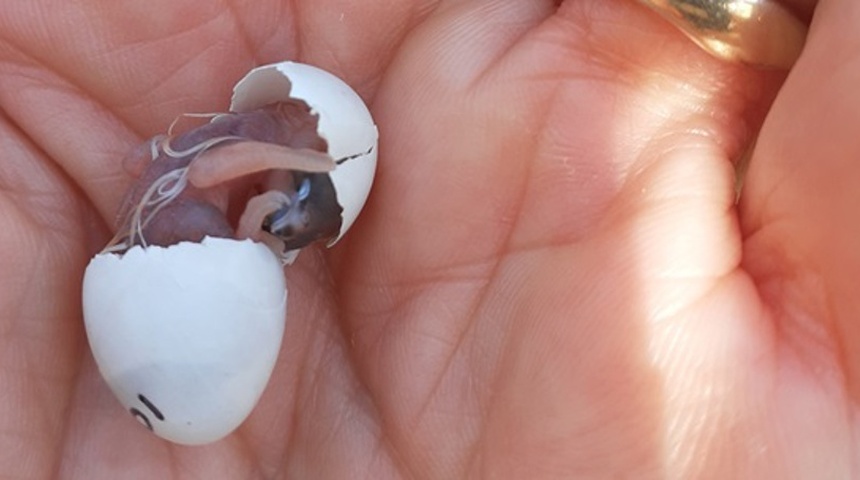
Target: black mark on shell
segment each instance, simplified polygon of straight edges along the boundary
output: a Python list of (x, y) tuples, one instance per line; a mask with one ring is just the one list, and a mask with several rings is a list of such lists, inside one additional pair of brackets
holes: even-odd
[[(143, 394), (138, 394), (138, 400), (151, 411), (155, 418), (163, 422), (165, 418), (161, 411), (147, 398)], [(148, 429), (154, 431), (152, 423), (148, 416), (140, 410), (135, 407), (129, 409), (130, 413)]]
[(361, 153), (355, 154), (338, 159), (335, 161), (338, 166), (350, 160), (364, 156), (368, 155), (373, 152), (374, 148), (372, 145), (367, 151)]
[(159, 421), (164, 421), (164, 416), (156, 406), (143, 395), (139, 393), (138, 398), (155, 416)]

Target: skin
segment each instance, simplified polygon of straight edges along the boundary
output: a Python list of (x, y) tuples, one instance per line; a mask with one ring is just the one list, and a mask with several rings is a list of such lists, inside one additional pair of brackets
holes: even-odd
[[(498, 0), (351, 2), (342, 0), (205, 4), (193, 1), (78, 2), (6, 0), (0, 16), (0, 128), (3, 152), (0, 171), (0, 393), (0, 477), (19, 478), (850, 478), (857, 475), (857, 401), (860, 394), (859, 255), (860, 162), (859, 4), (852, 0), (793, 3), (812, 23), (807, 49), (790, 76), (716, 62), (645, 8), (630, 0)], [(182, 112), (223, 111), (233, 82), (254, 65), (287, 58), (313, 63), (340, 75), (369, 101), (381, 134), (378, 180), (365, 211), (348, 236), (331, 251), (305, 251), (287, 272), (291, 301), (286, 340), (271, 383), (249, 421), (225, 441), (199, 449), (169, 445), (135, 424), (100, 379), (83, 337), (79, 280), (89, 257), (111, 237), (110, 225), (130, 180), (119, 159)], [(733, 165), (761, 126), (739, 207), (733, 204)]]
[[(297, 197), (297, 177), (309, 172), (329, 172), (335, 167), (334, 160), (326, 154), (327, 144), (317, 133), (318, 120), (304, 103), (291, 101), (274, 103), (250, 112), (222, 115), (186, 132), (159, 135), (139, 146), (123, 161), (123, 167), (136, 178), (121, 202), (116, 227), (119, 231), (108, 247), (126, 249), (136, 245), (153, 245), (168, 246), (184, 241), (200, 242), (205, 236), (261, 240), (273, 243), (275, 254), (306, 246), (308, 242), (297, 244), (291, 236), (283, 235), (283, 242), (261, 230), (264, 220), (271, 214), (284, 210), (291, 220), (275, 233), (305, 229), (308, 222), (301, 222), (308, 209), (292, 199)], [(333, 217), (334, 229), (314, 231), (318, 238), (330, 238), (338, 234), (340, 210)], [(228, 216), (231, 211), (241, 211), (239, 219), (232, 223)], [(314, 197), (319, 197), (319, 188), (313, 188)]]

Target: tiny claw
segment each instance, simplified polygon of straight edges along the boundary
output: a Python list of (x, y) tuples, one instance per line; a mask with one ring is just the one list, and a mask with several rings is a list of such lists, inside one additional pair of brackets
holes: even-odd
[(261, 227), (267, 216), (276, 211), (289, 204), (291, 200), (289, 196), (283, 192), (276, 190), (270, 190), (249, 200), (245, 209), (240, 218), (238, 227), (236, 232), (237, 238), (249, 238), (253, 240), (260, 240), (260, 234), (264, 233)]

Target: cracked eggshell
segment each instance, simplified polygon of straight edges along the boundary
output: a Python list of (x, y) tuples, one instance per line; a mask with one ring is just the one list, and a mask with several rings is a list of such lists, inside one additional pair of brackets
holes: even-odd
[(360, 97), (350, 86), (334, 75), (314, 66), (292, 62), (284, 62), (255, 68), (235, 85), (230, 110), (236, 112), (246, 112), (279, 101), (283, 101), (290, 98), (302, 100), (310, 106), (313, 112), (319, 115), (318, 134), (328, 142), (328, 153), (336, 160), (350, 158), (339, 165), (330, 175), (339, 203), (343, 209), (341, 229), (337, 237), (329, 245), (336, 243), (351, 226), (363, 207), (369, 193), (376, 169), (378, 132), (368, 109)]
[(123, 254), (103, 253), (94, 257), (86, 269), (83, 287), (83, 303), (86, 331), (98, 368), (113, 392), (130, 413), (159, 436), (174, 442), (189, 445), (209, 443), (224, 437), (240, 425), (258, 401), (272, 372), (282, 342), (287, 302), (285, 282), (280, 262), (266, 246), (254, 242), (207, 237), (200, 243), (182, 243), (168, 247), (134, 247)]

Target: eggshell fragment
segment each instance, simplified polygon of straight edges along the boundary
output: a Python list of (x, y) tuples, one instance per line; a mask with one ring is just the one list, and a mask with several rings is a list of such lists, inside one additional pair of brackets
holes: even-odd
[(122, 255), (105, 253), (95, 256), (86, 269), (83, 288), (83, 302), (86, 331), (99, 370), (123, 405), (140, 421), (161, 437), (182, 444), (203, 444), (222, 438), (239, 426), (259, 400), (273, 369), (282, 340), (287, 302), (285, 282), (280, 262), (266, 246), (254, 242), (208, 237), (200, 243), (187, 242), (167, 247), (134, 247)]
[(328, 153), (336, 160), (343, 160), (330, 175), (339, 203), (343, 210), (340, 233), (331, 243), (338, 241), (354, 222), (367, 199), (376, 169), (378, 132), (368, 109), (361, 98), (350, 86), (334, 75), (314, 66), (292, 62), (283, 62), (255, 68), (235, 85), (230, 110), (236, 112), (247, 112), (275, 102), (296, 99), (302, 100), (311, 107), (312, 113), (319, 114), (318, 133), (328, 144)]

